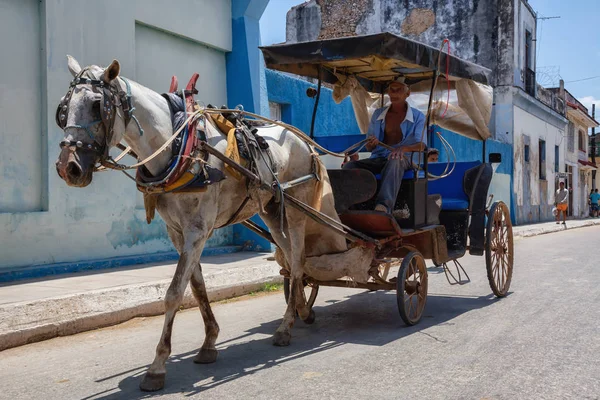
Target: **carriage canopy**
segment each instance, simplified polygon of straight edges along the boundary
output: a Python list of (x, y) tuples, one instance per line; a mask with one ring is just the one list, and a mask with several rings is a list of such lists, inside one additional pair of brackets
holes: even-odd
[(437, 125), (473, 139), (484, 140), (491, 136), (488, 126), (491, 116), (493, 75), (491, 70), (451, 55), (427, 45), (389, 33), (368, 35), (261, 47), (267, 68), (306, 77), (315, 78), (334, 86), (334, 99), (339, 102), (348, 95), (352, 96), (354, 109), (361, 131), (366, 132), (370, 113), (381, 104), (378, 99), (390, 82), (400, 77), (405, 77), (405, 83), (411, 87), (410, 103), (415, 107), (427, 112), (433, 80), (439, 71), (439, 76), (433, 95), (431, 110), (431, 123)]

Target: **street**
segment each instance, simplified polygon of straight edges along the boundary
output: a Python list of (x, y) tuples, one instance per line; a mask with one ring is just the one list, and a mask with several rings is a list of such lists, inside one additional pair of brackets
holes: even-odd
[(213, 308), (221, 329), (217, 346), (220, 352), (216, 364), (196, 365), (192, 361), (205, 336), (199, 310), (193, 309), (178, 313), (174, 326), (172, 355), (168, 362), (165, 390), (151, 394), (140, 392), (137, 385), (151, 360), (164, 322), (162, 317), (141, 318), (113, 327), (50, 340), (0, 352), (0, 399), (129, 399), (153, 397), (162, 398), (250, 399), (337, 399), (361, 398), (388, 399), (600, 399), (600, 267), (598, 261), (599, 226), (515, 240), (515, 264), (511, 292), (506, 298), (498, 300), (492, 296), (485, 273), (485, 258), (466, 256), (461, 261), (473, 281), (465, 286), (449, 286), (441, 269), (429, 268), (429, 296), (423, 319), (416, 327), (404, 327), (398, 314), (395, 292), (367, 292), (362, 290), (338, 288), (321, 288), (315, 307), (316, 322), (310, 326), (297, 319), (290, 347), (278, 348), (271, 345), (271, 336), (280, 322), (285, 308), (282, 292), (215, 304)]

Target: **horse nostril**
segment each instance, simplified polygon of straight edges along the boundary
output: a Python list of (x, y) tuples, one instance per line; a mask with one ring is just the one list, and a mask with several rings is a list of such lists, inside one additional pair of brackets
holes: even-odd
[(82, 175), (82, 171), (78, 164), (74, 162), (69, 162), (66, 171), (68, 176), (73, 179), (77, 179), (81, 177)]

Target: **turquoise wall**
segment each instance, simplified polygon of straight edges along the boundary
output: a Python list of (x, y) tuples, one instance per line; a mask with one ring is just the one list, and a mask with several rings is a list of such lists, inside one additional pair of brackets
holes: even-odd
[[(316, 89), (317, 85), (308, 82), (282, 73), (266, 69), (266, 78), (268, 98), (270, 102), (275, 102), (282, 105), (282, 120), (300, 129), (306, 133), (310, 133), (310, 128), (315, 99), (306, 96), (306, 90), (311, 87)], [(331, 88), (322, 87), (315, 123), (315, 136), (340, 136), (361, 134), (355, 119), (350, 98), (346, 98), (339, 105), (333, 101)]]

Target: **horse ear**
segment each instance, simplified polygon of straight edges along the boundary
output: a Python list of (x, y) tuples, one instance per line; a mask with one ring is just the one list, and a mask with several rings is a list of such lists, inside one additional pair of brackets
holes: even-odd
[(103, 79), (105, 83), (109, 83), (115, 79), (116, 79), (119, 74), (120, 70), (120, 66), (119, 61), (115, 59), (110, 65), (110, 66), (106, 68), (103, 75)]
[(71, 74), (75, 77), (80, 73), (82, 69), (76, 59), (69, 55), (67, 55), (68, 68)]

